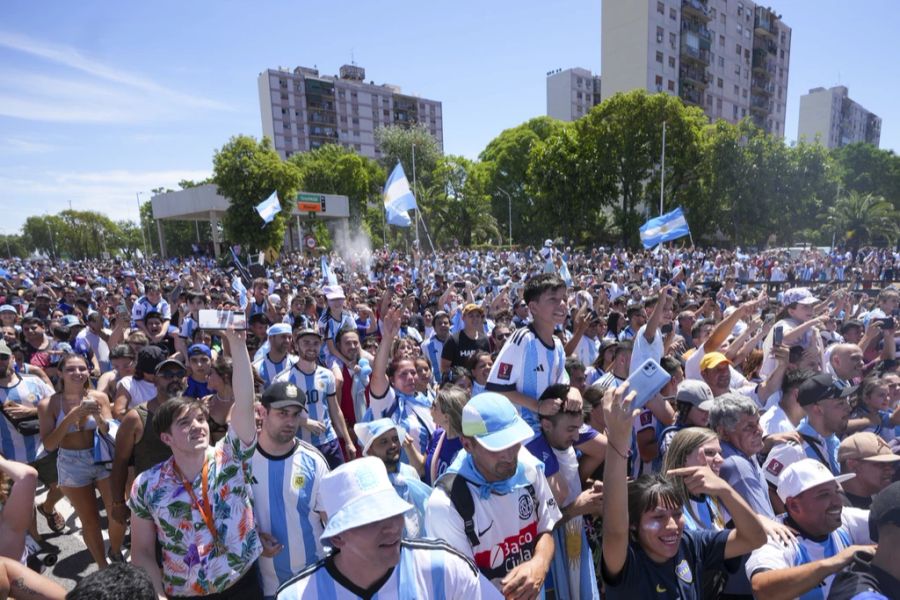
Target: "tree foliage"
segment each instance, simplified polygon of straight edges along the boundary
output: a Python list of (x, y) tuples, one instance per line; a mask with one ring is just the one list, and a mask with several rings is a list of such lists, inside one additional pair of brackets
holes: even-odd
[[(270, 140), (266, 137), (260, 142), (250, 136), (235, 136), (214, 154), (213, 161), (213, 182), (218, 186), (218, 193), (232, 201), (223, 219), (226, 239), (232, 243), (238, 243), (249, 249), (261, 250), (280, 249), (283, 244), (286, 221), (289, 216), (287, 210), (299, 188), (301, 177), (299, 170), (291, 163), (284, 162), (273, 148)], [(282, 209), (271, 222), (265, 225), (254, 207), (267, 199), (275, 191)]]
[(892, 245), (898, 239), (898, 219), (900, 215), (889, 202), (878, 196), (851, 191), (850, 193), (837, 199), (833, 206), (827, 209), (827, 224), (834, 231), (839, 233), (852, 248), (857, 249), (863, 244), (885, 242)]

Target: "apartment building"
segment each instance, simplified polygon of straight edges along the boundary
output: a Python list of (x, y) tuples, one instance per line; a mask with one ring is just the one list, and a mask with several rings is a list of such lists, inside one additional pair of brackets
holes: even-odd
[(599, 75), (594, 75), (587, 69), (575, 67), (563, 70), (559, 69), (547, 73), (546, 85), (547, 89), (547, 116), (566, 121), (573, 121), (587, 114), (592, 107), (600, 103), (601, 99), (601, 79)]
[(735, 123), (748, 116), (767, 132), (783, 137), (784, 133), (792, 31), (773, 10), (748, 0), (602, 0), (601, 49), (602, 99), (637, 88), (679, 96), (687, 104), (701, 107), (711, 120), (722, 119)]
[(836, 148), (858, 142), (868, 143), (878, 147), (880, 142), (881, 118), (849, 98), (847, 86), (835, 86), (827, 89), (819, 87), (810, 90), (808, 94), (801, 95), (798, 132), (798, 140), (812, 143), (818, 138), (820, 143), (829, 148)]
[(363, 156), (378, 158), (380, 154), (375, 142), (375, 130), (387, 126), (407, 126), (417, 123), (422, 124), (436, 139), (442, 150), (443, 144), (442, 102), (402, 93), (399, 86), (365, 81), (365, 69), (356, 65), (342, 65), (337, 76), (320, 75), (318, 69), (305, 67), (269, 69), (259, 74), (258, 81), (263, 135), (272, 139), (275, 148), (283, 158), (331, 143), (354, 149)]

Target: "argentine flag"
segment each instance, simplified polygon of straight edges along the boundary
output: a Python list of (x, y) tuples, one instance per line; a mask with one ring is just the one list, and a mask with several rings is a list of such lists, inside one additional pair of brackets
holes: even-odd
[(337, 277), (332, 270), (329, 265), (325, 255), (321, 255), (321, 267), (322, 277), (326, 284), (333, 286), (338, 285)]
[(255, 207), (255, 209), (266, 224), (270, 223), (280, 211), (281, 207), (277, 196), (277, 192), (273, 192), (270, 197), (265, 200)]
[(386, 219), (389, 224), (408, 228), (411, 224), (411, 219), (406, 211), (417, 208), (416, 200), (411, 190), (401, 163), (399, 161), (384, 186), (383, 196), (386, 213)]
[(664, 242), (690, 235), (689, 226), (680, 207), (659, 217), (648, 220), (640, 229), (640, 236), (642, 243), (645, 248), (649, 248)]

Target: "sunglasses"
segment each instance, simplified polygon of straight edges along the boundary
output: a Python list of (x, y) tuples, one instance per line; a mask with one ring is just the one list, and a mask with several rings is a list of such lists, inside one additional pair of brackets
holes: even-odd
[(184, 377), (187, 372), (179, 370), (174, 371), (170, 370), (165, 370), (158, 373), (157, 376), (169, 379), (176, 379)]

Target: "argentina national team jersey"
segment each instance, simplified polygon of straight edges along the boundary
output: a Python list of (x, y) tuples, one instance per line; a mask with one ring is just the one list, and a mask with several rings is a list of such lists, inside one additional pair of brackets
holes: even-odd
[(145, 296), (141, 296), (134, 304), (132, 311), (132, 321), (131, 325), (134, 329), (136, 321), (142, 321), (147, 313), (152, 312), (158, 312), (162, 316), (163, 320), (167, 320), (171, 318), (171, 312), (169, 304), (165, 299), (161, 299), (156, 305), (152, 304)]
[[(4, 416), (0, 415), (0, 449), (6, 459), (24, 463), (33, 462), (39, 455), (43, 454), (43, 448), (39, 434), (24, 436), (16, 430), (12, 423)], [(36, 408), (41, 399), (54, 394), (53, 390), (42, 381), (34, 377), (27, 377), (18, 376), (19, 382), (9, 387), (0, 387), (0, 404), (11, 401), (30, 408)]]
[[(562, 343), (554, 335), (554, 346), (548, 346), (540, 339), (532, 325), (515, 332), (506, 342), (496, 359), (488, 377), (486, 389), (495, 392), (516, 391), (537, 400), (546, 388), (552, 384), (569, 382), (569, 377), (565, 370), (565, 353)], [(535, 430), (539, 430), (539, 421), (531, 410), (518, 406), (522, 416)]]
[[(403, 427), (407, 435), (416, 441), (420, 452), (426, 454), (433, 434), (435, 430), (435, 426), (431, 412), (431, 403), (425, 395), (420, 393), (411, 396), (399, 392), (389, 385), (384, 396), (379, 398), (370, 392), (370, 405), (366, 420), (389, 418), (395, 423)], [(408, 462), (407, 452), (401, 451), (401, 457), (404, 462)]]
[(302, 372), (296, 364), (294, 367), (281, 373), (274, 381), (289, 381), (298, 387), (306, 396), (306, 409), (308, 413), (308, 418), (321, 422), (325, 427), (325, 432), (320, 435), (301, 428), (299, 432), (300, 438), (318, 448), (323, 445), (336, 439), (336, 434), (333, 427), (328, 402), (328, 397), (336, 394), (336, 385), (334, 376), (331, 371), (318, 365), (313, 373)]
[[(786, 546), (770, 538), (765, 545), (752, 552), (746, 563), (746, 573), (749, 580), (756, 573), (772, 570), (792, 568), (834, 556), (850, 545), (871, 543), (868, 528), (868, 517), (869, 511), (850, 507), (843, 507), (841, 517), (842, 525), (828, 535), (825, 541), (818, 542), (798, 534), (796, 543)], [(827, 599), (834, 574), (825, 578), (815, 587), (799, 597), (800, 600), (823, 600)], [(782, 515), (775, 519), (783, 523), (786, 518)]]
[(469, 560), (442, 542), (433, 540), (404, 540), (401, 545), (399, 564), (390, 571), (387, 579), (376, 583), (373, 588), (362, 589), (355, 585), (338, 571), (331, 556), (308, 567), (280, 589), (277, 596), (278, 600), (354, 600), (362, 598), (376, 598), (380, 600), (437, 600), (478, 599), (501, 600), (502, 596), (478, 571)]
[(271, 361), (270, 354), (267, 353), (261, 358), (253, 362), (253, 366), (263, 381), (266, 387), (270, 386), (275, 380), (278, 375), (294, 366), (298, 360), (297, 356), (288, 354), (279, 362)]
[(444, 343), (433, 335), (430, 338), (421, 344), (421, 350), (423, 354), (428, 360), (432, 368), (432, 378), (434, 383), (440, 383), (442, 380), (442, 374), (440, 370), (440, 361)]
[(324, 552), (319, 538), (324, 528), (318, 512), (322, 511), (319, 493), (319, 483), (328, 470), (327, 463), (321, 454), (309, 444), (298, 441), (294, 449), (285, 456), (270, 456), (259, 445), (250, 462), (253, 479), (254, 514), (259, 530), (270, 534), (285, 547), (272, 558), (260, 556), (259, 563), (265, 597), (274, 596), (280, 586), (309, 564), (323, 558)]

